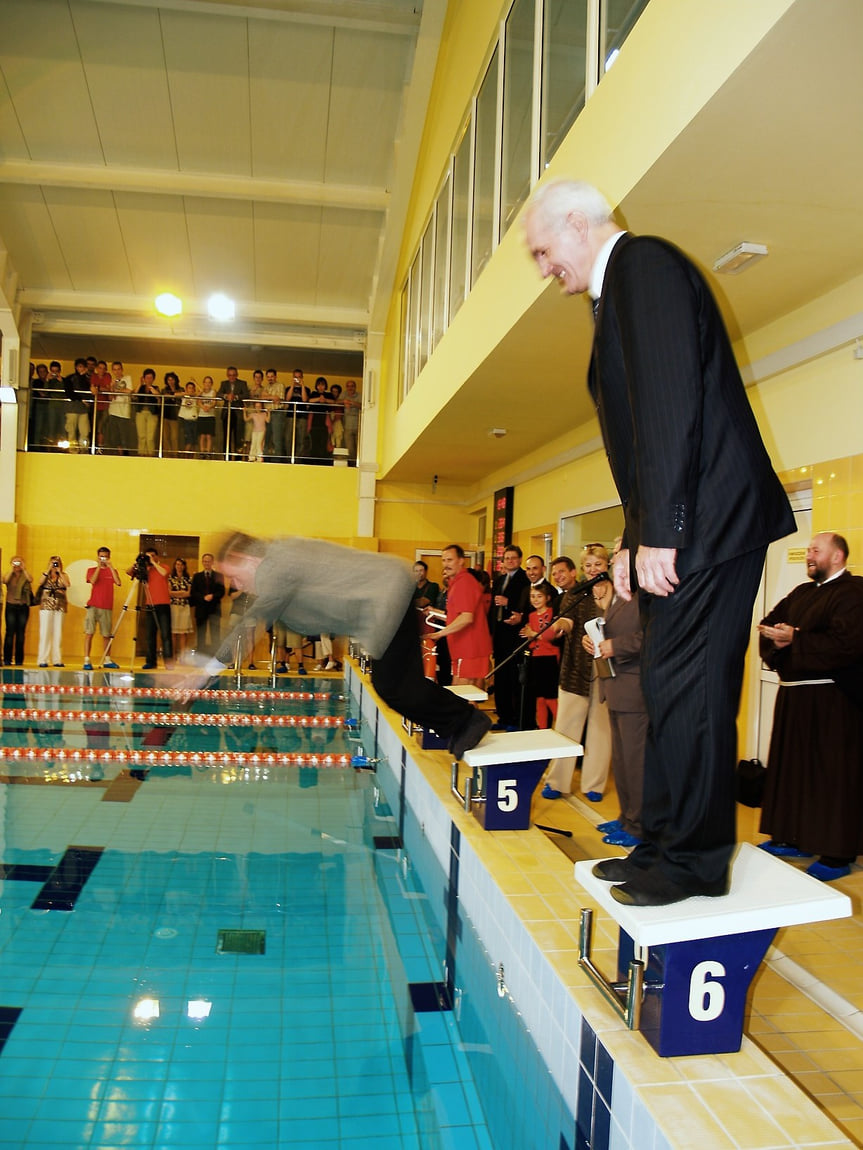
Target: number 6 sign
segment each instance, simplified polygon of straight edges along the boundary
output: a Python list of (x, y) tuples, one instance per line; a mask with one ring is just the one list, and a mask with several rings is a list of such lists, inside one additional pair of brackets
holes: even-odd
[[(775, 929), (651, 946), (645, 977), (645, 995), (641, 1018), (641, 1030), (661, 1056), (670, 1056), (734, 1052), (740, 1049), (745, 1005), (749, 985), (775, 934)], [(632, 940), (621, 929), (617, 970), (625, 970), (633, 951)]]

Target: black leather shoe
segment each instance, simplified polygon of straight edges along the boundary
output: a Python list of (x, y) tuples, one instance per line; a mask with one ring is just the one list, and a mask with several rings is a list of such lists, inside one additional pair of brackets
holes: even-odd
[(654, 869), (650, 872), (643, 872), (612, 888), (611, 895), (619, 903), (632, 906), (649, 907), (670, 905), (697, 896), (720, 897), (728, 893), (729, 886), (727, 878), (711, 884), (701, 884), (690, 889), (685, 889), (664, 876)]
[(476, 746), (488, 732), (491, 727), (491, 720), (485, 712), (474, 709), (473, 713), (464, 728), (454, 736), (450, 744), (450, 749), (454, 759), (458, 760), (462, 759), (465, 752)]
[(594, 876), (605, 881), (616, 883), (623, 883), (645, 872), (643, 869), (633, 864), (628, 857), (615, 857), (597, 862), (591, 871)]

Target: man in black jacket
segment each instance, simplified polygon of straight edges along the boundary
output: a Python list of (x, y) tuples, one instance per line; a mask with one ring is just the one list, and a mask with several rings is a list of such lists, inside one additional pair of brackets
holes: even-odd
[[(492, 601), (489, 613), (489, 628), (492, 634), (494, 663), (496, 667), (511, 656), (521, 641), (519, 633), (527, 614), (530, 583), (521, 565), (523, 551), (517, 545), (509, 544), (504, 551), (502, 568), (492, 585)], [(494, 729), (518, 729), (520, 725), (520, 691), (518, 659), (511, 660), (495, 672), (494, 683), (495, 707), (498, 721)]]
[(221, 601), (225, 593), (223, 576), (213, 569), (214, 557), (208, 552), (201, 557), (202, 570), (194, 574), (191, 581), (189, 601), (194, 613), (196, 628), (196, 648), (199, 653), (213, 654), (219, 646), (221, 637), (220, 621), (221, 613)]
[(615, 562), (615, 589), (626, 600), (637, 590), (644, 634), (641, 678), (650, 721), (645, 760), (644, 841), (628, 858), (600, 861), (593, 873), (608, 881), (622, 883), (611, 892), (618, 902), (636, 905), (666, 905), (694, 895), (722, 895), (728, 890), (728, 868), (736, 837), (734, 783), (736, 724), (752, 610), (768, 543), (795, 530), (792, 511), (763, 445), (718, 307), (693, 261), (665, 240), (628, 234), (618, 226), (603, 195), (589, 184), (562, 179), (545, 183), (536, 191), (526, 212), (526, 241), (543, 277), (553, 276), (567, 295), (588, 292), (594, 301), (595, 329), (588, 381), (625, 519), (623, 546)]

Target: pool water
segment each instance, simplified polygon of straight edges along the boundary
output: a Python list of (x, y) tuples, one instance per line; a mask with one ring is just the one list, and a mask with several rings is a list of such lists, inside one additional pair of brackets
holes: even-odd
[[(401, 847), (393, 818), (371, 772), (342, 767), (153, 763), (122, 797), (110, 783), (128, 772), (110, 753), (138, 742), (147, 729), (114, 723), (120, 708), (154, 706), (152, 698), (50, 695), (37, 700), (25, 687), (3, 694), (3, 710), (48, 706), (49, 718), (3, 718), (3, 746), (54, 751), (81, 748), (78, 760), (4, 760), (0, 789), (0, 1146), (29, 1150), (127, 1146), (283, 1150), (446, 1147), (493, 1147), (451, 1011), (445, 1019), (427, 995), (439, 984), (444, 943), (427, 913), (423, 888)], [(170, 750), (321, 752), (362, 750), (364, 732), (346, 728), (244, 728), (235, 721), (240, 714), (261, 712), (257, 700), (235, 699), (222, 710), (233, 723), (175, 730)], [(332, 698), (304, 702), (306, 715), (345, 715), (339, 682), (331, 681)], [(94, 746), (91, 722), (56, 713), (89, 708), (113, 711)], [(269, 702), (266, 710), (299, 714), (296, 702)]]
[[(342, 680), (315, 680), (315, 697), (293, 698), (252, 685), (245, 693), (227, 688), (189, 706), (195, 725), (165, 726), (174, 706), (152, 677), (96, 676), (6, 671), (0, 692), (0, 1146), (25, 1150), (125, 1147), (272, 1150), (562, 1150), (578, 1145), (574, 1120), (458, 900), (459, 833), (453, 827), (449, 873), (444, 872), (404, 794), (403, 767), (378, 760), (377, 728), (351, 718)], [(149, 746), (150, 715), (170, 737)]]

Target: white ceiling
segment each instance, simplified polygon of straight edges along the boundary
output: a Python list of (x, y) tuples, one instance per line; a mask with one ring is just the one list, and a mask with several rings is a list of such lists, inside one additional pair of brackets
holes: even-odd
[[(213, 344), (224, 343), (225, 360), (359, 376), (370, 317), (390, 295), (407, 196), (447, 0), (124, 0), (0, 0), (0, 237), (18, 274), (18, 300), (35, 311), (33, 354), (42, 358), (91, 352), (132, 362), (202, 363)], [(771, 255), (743, 275), (715, 281), (733, 333), (746, 335), (863, 272), (863, 67), (863, 0), (798, 0), (625, 198), (620, 214), (634, 230), (669, 236), (708, 269), (717, 255), (743, 239), (768, 243)], [(592, 417), (583, 382), (592, 328), (584, 301), (561, 299), (552, 285), (388, 472), (390, 478), (475, 481), (549, 441), (547, 407), (525, 401), (533, 389), (553, 402), (556, 428), (582, 425)], [(203, 317), (202, 300), (217, 289), (236, 296), (239, 318), (229, 334)], [(155, 318), (151, 299), (167, 288), (185, 298), (187, 311), (179, 322)], [(511, 429), (504, 441), (487, 437), (491, 424)]]
[[(343, 351), (357, 372), (384, 249), (405, 96), (412, 72), (422, 4), (411, 0), (227, 0), (3, 0), (0, 4), (0, 233), (19, 278), (19, 301), (36, 312), (34, 351), (57, 346), (56, 334), (77, 333), (110, 357), (106, 344), (127, 337), (191, 339), (284, 349), (287, 363), (303, 348)], [(205, 318), (204, 300), (218, 290), (237, 300), (238, 319), (228, 334)], [(186, 301), (184, 318), (170, 323), (154, 317), (153, 298), (168, 289)]]

